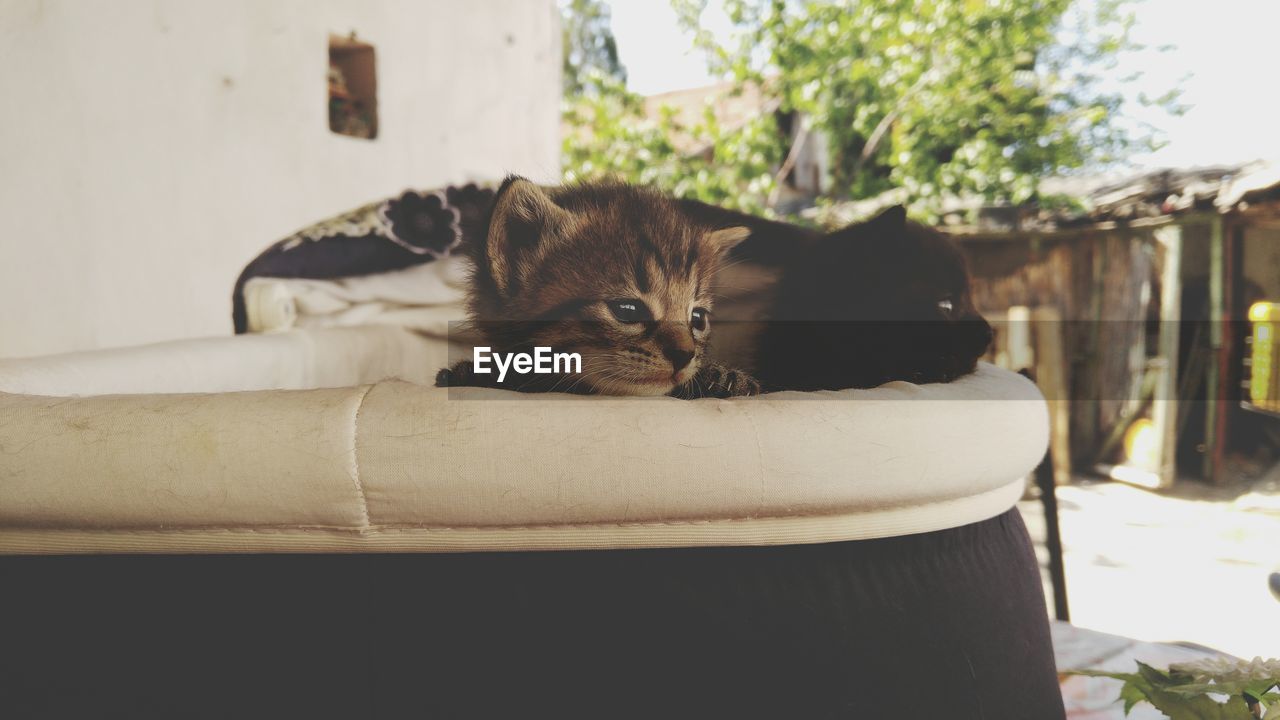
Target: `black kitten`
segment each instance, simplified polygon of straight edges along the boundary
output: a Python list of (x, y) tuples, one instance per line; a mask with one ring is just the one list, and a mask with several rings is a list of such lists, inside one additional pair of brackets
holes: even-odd
[(992, 340), (992, 329), (973, 307), (966, 262), (953, 242), (940, 233), (905, 219), (905, 210), (899, 205), (866, 222), (831, 233), (784, 268), (769, 320), (759, 342), (757, 371), (765, 387), (806, 390), (874, 387), (896, 379), (919, 383), (948, 382), (972, 372)]
[(697, 203), (685, 203), (686, 211), (707, 223), (745, 225), (752, 234), (729, 258), (776, 269), (780, 277), (765, 311), (766, 321), (754, 340), (754, 372), (766, 390), (809, 390), (875, 387), (897, 379), (917, 383), (947, 382), (972, 372), (991, 343), (992, 329), (973, 307), (966, 262), (955, 244), (941, 233), (907, 220), (902, 206), (891, 207), (873, 219), (824, 235), (801, 227), (754, 218)]

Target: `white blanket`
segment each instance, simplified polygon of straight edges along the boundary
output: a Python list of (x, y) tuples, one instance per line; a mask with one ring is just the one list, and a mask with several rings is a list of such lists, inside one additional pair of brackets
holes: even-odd
[(259, 277), (251, 279), (244, 285), (249, 332), (276, 332), (296, 327), (307, 328), (366, 325), (397, 325), (436, 337), (448, 337), (449, 323), (464, 319), (465, 313), (463, 306), (468, 262), (465, 258), (449, 257), (437, 261), (385, 273), (326, 280)]

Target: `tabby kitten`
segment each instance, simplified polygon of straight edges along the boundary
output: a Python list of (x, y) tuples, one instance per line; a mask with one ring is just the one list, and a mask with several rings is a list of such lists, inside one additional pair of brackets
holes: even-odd
[(497, 192), (486, 234), (468, 247), (474, 267), (467, 296), (472, 325), (496, 353), (531, 353), (534, 347), (550, 347), (557, 353), (580, 353), (582, 360), (581, 374), (518, 376), (498, 385), (495, 374), (478, 374), (469, 360), (438, 373), (438, 386), (477, 385), (537, 392), (556, 391), (620, 395), (670, 395), (685, 398), (749, 395), (759, 392), (759, 384), (748, 375), (707, 361), (705, 351), (711, 328), (712, 280), (727, 252), (749, 235), (747, 228), (731, 226), (709, 231), (681, 212), (675, 202), (647, 189), (610, 184), (544, 188), (520, 177), (510, 177)]
[(755, 311), (753, 336), (742, 344), (740, 364), (752, 368), (766, 390), (813, 390), (875, 387), (896, 380), (920, 383), (949, 382), (974, 371), (993, 338), (991, 328), (973, 307), (966, 261), (955, 244), (943, 234), (908, 220), (901, 205), (886, 210), (875, 218), (825, 235), (808, 229), (747, 216), (698, 203), (685, 202), (685, 211), (703, 223), (744, 225), (752, 231), (750, 239), (734, 250), (735, 273), (748, 266), (778, 275), (770, 297)]

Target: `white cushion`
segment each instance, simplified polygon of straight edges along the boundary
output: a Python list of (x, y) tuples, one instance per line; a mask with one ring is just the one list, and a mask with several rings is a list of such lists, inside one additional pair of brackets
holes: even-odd
[[(0, 362), (0, 391), (29, 393), (0, 395), (0, 553), (456, 551), (785, 544), (883, 537), (954, 527), (994, 516), (1012, 506), (1048, 443), (1044, 402), (1031, 382), (989, 365), (952, 384), (921, 386), (896, 382), (874, 390), (774, 394), (753, 398), (697, 401), (525, 394), (483, 389), (443, 389), (390, 380), (360, 386), (299, 390), (52, 397), (78, 392), (193, 389), (215, 391), (270, 385), (337, 384), (402, 374), (415, 362), (432, 374), (444, 350), (393, 328), (353, 328), (181, 343), (62, 358)], [(281, 371), (302, 358), (317, 365)]]
[(174, 341), (139, 346), (18, 359), (0, 360), (0, 392), (56, 396), (155, 393), (205, 393), (273, 389), (302, 389), (353, 386), (393, 377), (428, 384), (448, 360), (447, 343), (388, 324), (353, 327), (334, 327), (273, 333)]

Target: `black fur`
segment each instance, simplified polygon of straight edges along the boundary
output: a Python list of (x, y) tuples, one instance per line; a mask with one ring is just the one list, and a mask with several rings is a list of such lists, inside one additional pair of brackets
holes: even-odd
[[(755, 373), (766, 391), (868, 388), (899, 380), (920, 383), (948, 382), (972, 372), (990, 344), (993, 331), (973, 306), (967, 265), (957, 246), (941, 233), (909, 221), (902, 206), (890, 208), (873, 219), (824, 235), (808, 228), (760, 219), (694, 202), (684, 202), (685, 211), (707, 223), (749, 226), (753, 235), (733, 252), (731, 259), (781, 268), (781, 277), (756, 350)], [(938, 305), (943, 300), (951, 303), (949, 312)]]

